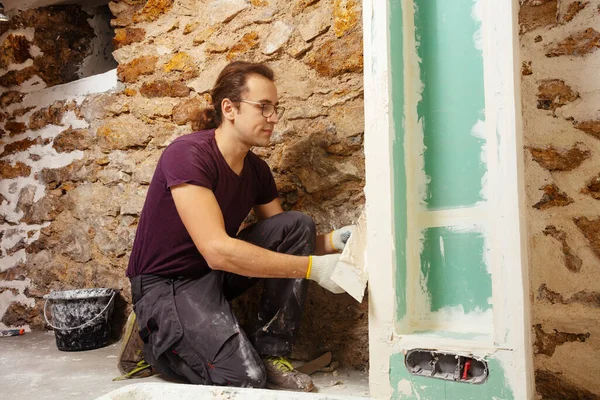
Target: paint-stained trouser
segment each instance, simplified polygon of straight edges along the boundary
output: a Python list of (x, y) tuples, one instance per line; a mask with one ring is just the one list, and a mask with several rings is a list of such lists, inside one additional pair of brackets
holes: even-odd
[[(149, 332), (144, 347), (144, 358), (159, 372), (165, 376), (198, 384), (228, 385), (246, 387), (265, 387), (267, 375), (260, 355), (282, 356), (290, 354), (293, 339), (299, 328), (307, 289), (307, 281), (303, 279), (265, 279), (256, 326), (249, 334), (250, 341), (233, 314), (229, 301), (242, 293), (257, 282), (258, 278), (249, 278), (221, 271), (212, 271), (198, 279), (183, 278), (169, 279), (151, 275), (143, 275), (131, 279), (134, 308), (142, 332)], [(314, 254), (316, 230), (311, 218), (301, 213), (292, 211), (276, 215), (253, 225), (240, 232), (239, 238), (264, 248), (283, 253), (298, 255)]]

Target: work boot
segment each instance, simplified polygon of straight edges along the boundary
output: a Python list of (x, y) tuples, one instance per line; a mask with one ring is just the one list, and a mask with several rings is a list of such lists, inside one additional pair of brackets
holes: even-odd
[(117, 365), (119, 370), (123, 375), (112, 380), (118, 380), (134, 378), (142, 378), (150, 376), (153, 374), (151, 366), (145, 362), (143, 354), (143, 342), (139, 334), (139, 328), (135, 314), (132, 310), (126, 323), (126, 327), (117, 361)]
[(267, 376), (267, 387), (270, 389), (309, 392), (315, 388), (311, 378), (309, 376), (294, 369), (290, 362), (283, 357), (265, 357), (263, 360), (266, 368)]

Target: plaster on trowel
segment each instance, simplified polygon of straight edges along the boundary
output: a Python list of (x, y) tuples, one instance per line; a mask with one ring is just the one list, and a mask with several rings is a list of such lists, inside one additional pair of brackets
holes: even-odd
[(363, 213), (359, 219), (354, 230), (351, 235), (346, 244), (332, 275), (331, 279), (349, 294), (359, 302), (362, 302), (368, 278), (365, 262), (366, 232), (366, 221)]

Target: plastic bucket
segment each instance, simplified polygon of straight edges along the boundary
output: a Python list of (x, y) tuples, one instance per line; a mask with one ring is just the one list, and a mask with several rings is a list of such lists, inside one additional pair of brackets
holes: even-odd
[[(76, 351), (96, 349), (105, 346), (108, 342), (110, 335), (110, 324), (112, 317), (115, 296), (118, 291), (114, 289), (104, 288), (92, 288), (90, 289), (82, 289), (62, 291), (53, 291), (44, 296), (45, 301), (44, 308), (44, 317), (48, 325), (54, 329), (58, 349), (64, 351)], [(48, 305), (50, 309), (51, 321), (48, 317)]]

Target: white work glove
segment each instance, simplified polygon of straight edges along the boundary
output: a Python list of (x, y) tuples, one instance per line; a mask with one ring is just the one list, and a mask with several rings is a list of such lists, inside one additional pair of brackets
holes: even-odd
[(349, 225), (335, 230), (330, 233), (330, 241), (331, 245), (335, 251), (342, 251), (355, 228), (355, 225)]
[(339, 260), (340, 254), (327, 254), (329, 255), (315, 256), (310, 256), (310, 265), (306, 278), (315, 281), (322, 287), (333, 293), (337, 294), (346, 292), (341, 287), (331, 280), (331, 277), (336, 265)]

